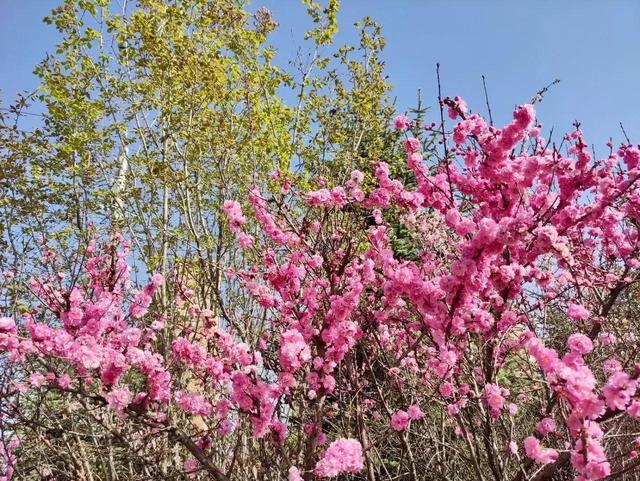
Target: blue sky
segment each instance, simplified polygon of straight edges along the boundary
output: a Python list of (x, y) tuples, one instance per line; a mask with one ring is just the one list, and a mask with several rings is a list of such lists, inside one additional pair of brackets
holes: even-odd
[[(640, 0), (536, 0), (342, 0), (338, 43), (352, 43), (357, 40), (353, 23), (368, 14), (381, 24), (388, 43), (384, 56), (399, 110), (414, 105), (417, 88), (422, 88), (425, 99), (432, 105), (436, 95), (435, 64), (440, 61), (444, 95), (463, 96), (474, 111), (485, 112), (481, 75), (486, 76), (493, 114), (498, 124), (507, 121), (514, 105), (528, 101), (536, 91), (556, 78), (562, 80), (548, 94), (538, 109), (540, 119), (546, 130), (552, 126), (562, 132), (569, 131), (574, 120), (581, 120), (588, 139), (601, 152), (610, 135), (617, 141), (622, 139), (619, 122), (623, 123), (632, 140), (640, 141)], [(46, 53), (54, 51), (55, 31), (40, 20), (58, 1), (54, 0), (0, 0), (0, 57), (3, 67), (0, 79), (3, 105), (19, 91), (36, 88), (37, 82), (32, 73), (33, 67)], [(251, 7), (268, 6), (281, 25), (271, 37), (279, 51), (278, 61), (285, 64), (303, 44), (303, 34), (308, 25), (304, 7), (296, 0), (254, 0)]]

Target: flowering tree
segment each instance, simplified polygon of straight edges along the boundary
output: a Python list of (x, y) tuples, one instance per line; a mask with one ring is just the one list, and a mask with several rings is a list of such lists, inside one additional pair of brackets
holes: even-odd
[[(223, 204), (230, 228), (253, 265), (228, 272), (226, 283), (242, 286), (257, 308), (223, 312), (217, 317), (195, 303), (187, 281), (177, 273), (166, 280), (179, 295), (167, 305), (154, 305), (154, 296), (165, 280), (156, 274), (140, 292), (132, 289), (126, 260), (128, 245), (117, 237), (103, 248), (88, 246), (80, 273), (68, 279), (55, 269), (55, 253), (43, 246), (52, 274), (32, 281), (31, 288), (43, 305), (28, 310), (22, 319), (0, 319), (0, 347), (6, 354), (1, 404), (5, 480), (34, 459), (50, 459), (48, 475), (56, 479), (258, 479), (300, 481), (320, 478), (361, 479), (551, 480), (556, 479), (636, 479), (640, 402), (636, 390), (640, 367), (635, 334), (639, 325), (631, 306), (639, 270), (640, 150), (626, 144), (603, 160), (593, 159), (579, 129), (570, 133), (558, 147), (542, 138), (532, 105), (520, 106), (504, 129), (494, 128), (457, 98), (441, 101), (456, 125), (431, 131), (424, 142), (409, 134), (404, 141), (413, 187), (393, 178), (385, 162), (375, 164), (376, 187), (368, 189), (359, 170), (344, 185), (329, 187), (319, 178), (317, 189), (302, 194), (283, 176), (279, 191), (266, 196), (256, 187), (250, 192), (251, 217), (232, 199)], [(73, 452), (73, 435), (109, 441), (109, 457), (102, 472), (85, 465), (90, 455)], [(410, 232), (411, 256), (397, 254), (390, 239), (391, 221)], [(72, 411), (93, 429), (58, 427), (50, 413)], [(443, 155), (427, 164), (420, 152), (439, 140)], [(36, 431), (43, 446), (18, 446), (21, 432)], [(396, 129), (407, 131), (409, 120), (404, 115), (395, 119)]]

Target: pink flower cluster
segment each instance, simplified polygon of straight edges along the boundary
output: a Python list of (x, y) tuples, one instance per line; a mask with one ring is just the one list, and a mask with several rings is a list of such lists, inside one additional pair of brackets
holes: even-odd
[(363, 469), (363, 454), (361, 445), (359, 441), (355, 439), (346, 439), (342, 438), (331, 443), (324, 454), (321, 460), (317, 463), (314, 471), (316, 475), (322, 478), (334, 477), (344, 473), (354, 473)]
[(405, 412), (405, 410), (400, 410), (393, 414), (391, 421), (391, 426), (393, 430), (400, 431), (405, 430), (409, 425), (410, 421), (416, 421), (421, 419), (424, 417), (424, 413), (422, 411), (419, 407), (415, 405), (410, 405)]
[(556, 450), (542, 447), (538, 439), (532, 436), (528, 436), (524, 441), (525, 452), (531, 459), (540, 464), (547, 464), (556, 461), (558, 457), (558, 453)]

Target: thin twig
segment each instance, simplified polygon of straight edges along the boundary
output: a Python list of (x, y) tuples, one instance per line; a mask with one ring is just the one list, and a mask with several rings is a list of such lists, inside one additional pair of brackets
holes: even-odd
[(547, 91), (553, 86), (559, 83), (560, 83), (560, 79), (555, 79), (554, 81), (547, 85), (537, 92), (536, 93), (532, 98), (530, 102), (533, 105), (542, 101)]
[(451, 205), (454, 206), (454, 201), (452, 184), (449, 166), (448, 148), (446, 138), (444, 116), (444, 109), (442, 99), (441, 89), (440, 70), (440, 64), (436, 62), (436, 69), (438, 89), (438, 100), (440, 112), (441, 124), (441, 129), (442, 139), (444, 150), (444, 160), (445, 160), (447, 176), (449, 185), (449, 189)]
[(631, 142), (626, 132), (622, 123), (621, 121), (619, 124), (623, 134), (628, 144), (631, 145)]
[(489, 100), (488, 93), (486, 85), (486, 80), (484, 75), (482, 75), (483, 88), (484, 90), (485, 100), (488, 112), (491, 127), (492, 125), (493, 127), (493, 122), (492, 113)]

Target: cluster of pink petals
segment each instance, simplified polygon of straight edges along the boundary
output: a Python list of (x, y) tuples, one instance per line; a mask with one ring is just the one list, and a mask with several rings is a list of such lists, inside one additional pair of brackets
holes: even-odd
[(391, 422), (391, 428), (397, 431), (401, 431), (407, 428), (409, 424), (410, 418), (407, 412), (403, 410), (400, 410), (392, 415)]
[(424, 417), (424, 413), (422, 411), (419, 407), (415, 405), (411, 405), (405, 410), (399, 410), (392, 415), (391, 420), (391, 428), (396, 431), (401, 431), (406, 429), (409, 425), (410, 421), (416, 421), (421, 419)]
[(133, 397), (131, 392), (127, 386), (123, 386), (112, 390), (106, 396), (109, 406), (120, 415), (124, 417), (126, 409), (132, 401)]
[(505, 404), (506, 400), (505, 396), (509, 394), (508, 390), (506, 390), (495, 384), (487, 383), (484, 388), (484, 394), (486, 403), (489, 408), (491, 415), (495, 417), (499, 416)]
[(181, 391), (177, 391), (174, 395), (175, 401), (178, 406), (185, 411), (197, 415), (206, 416), (210, 415), (212, 411), (212, 407), (208, 400), (203, 396), (197, 393), (189, 393)]
[(569, 317), (575, 320), (584, 320), (588, 318), (590, 314), (589, 310), (582, 305), (573, 303), (569, 303), (567, 313)]
[(303, 481), (303, 479), (298, 468), (294, 466), (293, 466), (289, 468), (288, 473), (287, 481)]
[(556, 461), (558, 457), (558, 453), (556, 450), (542, 447), (538, 439), (532, 436), (530, 436), (524, 439), (524, 446), (527, 456), (537, 463), (542, 464), (550, 463)]
[(408, 128), (410, 124), (409, 120), (406, 114), (401, 114), (403, 115), (399, 115), (394, 118), (394, 125), (396, 129), (402, 131), (406, 131)]
[(311, 359), (311, 353), (310, 349), (301, 333), (293, 328), (280, 334), (282, 339), (279, 356), (281, 367), (282, 365), (283, 370), (294, 372), (302, 367), (302, 365)]
[(545, 417), (536, 425), (536, 429), (542, 436), (546, 435), (555, 431), (556, 427), (555, 421), (551, 418)]
[(328, 478), (337, 476), (343, 473), (354, 473), (362, 470), (364, 464), (362, 447), (359, 441), (355, 439), (347, 439), (343, 438), (335, 441), (330, 444), (323, 456), (317, 464), (314, 471), (316, 475), (322, 478)]
[(226, 200), (223, 205), (223, 210), (229, 220), (230, 225), (232, 230), (237, 231), (240, 227), (246, 223), (246, 219), (243, 214), (240, 204), (236, 201), (230, 200)]

